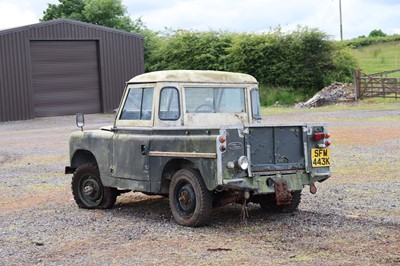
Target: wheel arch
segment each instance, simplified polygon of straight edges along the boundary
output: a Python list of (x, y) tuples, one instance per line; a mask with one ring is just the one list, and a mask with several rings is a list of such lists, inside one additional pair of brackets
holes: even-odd
[(192, 161), (186, 159), (178, 158), (173, 158), (166, 162), (162, 170), (161, 175), (161, 180), (160, 193), (164, 194), (168, 194), (169, 192), (169, 186), (172, 178), (175, 173), (181, 169), (188, 168), (194, 168), (194, 165)]
[(170, 160), (166, 163), (162, 173), (162, 181), (167, 180), (171, 180), (174, 174), (181, 169), (190, 168), (195, 168), (194, 165), (195, 164), (191, 161), (186, 159), (175, 158)]
[(161, 176), (161, 193), (168, 193), (169, 184), (174, 174), (178, 171), (182, 169), (186, 169), (190, 168), (198, 171), (202, 178), (208, 190), (214, 190), (217, 182), (215, 176), (215, 172), (213, 171), (214, 165), (210, 159), (198, 158), (192, 160), (184, 158), (173, 158), (166, 162), (163, 168)]
[(71, 163), (71, 167), (75, 169), (82, 165), (87, 164), (91, 164), (95, 166), (99, 166), (98, 165), (97, 161), (94, 155), (89, 151), (80, 149), (80, 150), (75, 151), (74, 155), (72, 156)]

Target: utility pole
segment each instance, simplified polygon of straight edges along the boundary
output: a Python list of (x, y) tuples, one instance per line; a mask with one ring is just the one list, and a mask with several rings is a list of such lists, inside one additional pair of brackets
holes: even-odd
[(343, 35), (342, 20), (342, 11), (341, 4), (341, 0), (339, 0), (339, 4), (340, 20), (340, 36), (342, 42), (343, 40)]

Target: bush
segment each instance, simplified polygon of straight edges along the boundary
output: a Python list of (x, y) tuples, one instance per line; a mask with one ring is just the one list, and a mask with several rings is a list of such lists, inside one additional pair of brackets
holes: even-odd
[(383, 43), (396, 42), (400, 41), (400, 34), (393, 34), (395, 35), (385, 36), (367, 36), (369, 37), (362, 36), (349, 40), (342, 42), (346, 45), (351, 48), (359, 48), (364, 47), (375, 44)]
[(230, 65), (234, 71), (247, 73), (255, 76), (261, 83), (279, 87), (289, 87), (299, 91), (304, 91), (308, 93), (314, 92), (326, 86), (331, 81), (331, 77), (338, 76), (337, 70), (341, 71), (342, 67), (336, 69), (334, 56), (338, 49), (343, 48), (333, 45), (326, 34), (315, 29), (304, 28), (300, 28), (290, 33), (282, 33), (279, 28), (273, 32), (265, 34), (243, 34), (235, 39), (232, 46), (229, 50), (229, 55)]
[(316, 29), (311, 29), (304, 27), (300, 27), (291, 32), (285, 33), (279, 28), (267, 33), (245, 33), (241, 34), (222, 31), (211, 31), (207, 32), (183, 30), (167, 30), (153, 34), (145, 31), (146, 38), (145, 53), (146, 71), (152, 71), (170, 69), (194, 69), (217, 70), (247, 73), (255, 76), (260, 83), (271, 87), (288, 88), (293, 92), (312, 94), (335, 81), (347, 81), (353, 79), (353, 70), (356, 66), (356, 62), (348, 51), (348, 47), (344, 45), (337, 45), (324, 33)]

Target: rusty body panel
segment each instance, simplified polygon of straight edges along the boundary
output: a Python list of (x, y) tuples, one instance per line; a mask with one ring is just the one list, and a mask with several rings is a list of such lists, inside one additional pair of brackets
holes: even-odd
[[(212, 193), (213, 206), (219, 206), (234, 201), (249, 201), (274, 193), (277, 206), (291, 204), (293, 192), (300, 191), (307, 185), (314, 187), (314, 182), (322, 182), (331, 175), (328, 135), (324, 124), (261, 124), (257, 81), (249, 75), (211, 71), (162, 71), (140, 75), (130, 80), (127, 85), (113, 125), (98, 131), (86, 131), (73, 133), (70, 138), (70, 152), (71, 164), (68, 168), (68, 173), (86, 163), (91, 163), (98, 166), (102, 184), (106, 187), (160, 194), (171, 194), (170, 183), (175, 183), (180, 194), (173, 196), (177, 199), (171, 206), (180, 206), (182, 213), (189, 206), (195, 191), (174, 181), (183, 169), (191, 169), (183, 173), (193, 179), (200, 178), (206, 189)], [(184, 205), (181, 198), (185, 198)]]

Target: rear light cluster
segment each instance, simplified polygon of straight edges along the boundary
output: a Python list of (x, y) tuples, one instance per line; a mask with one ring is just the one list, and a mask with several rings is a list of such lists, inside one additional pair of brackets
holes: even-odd
[(221, 136), (218, 137), (218, 141), (220, 145), (219, 144), (219, 149), (221, 152), (225, 152), (226, 150), (226, 136), (221, 135)]
[[(313, 140), (316, 141), (323, 141), (322, 146), (329, 147), (331, 144), (329, 140), (328, 140), (332, 134), (323, 132), (315, 131), (313, 136)], [(321, 145), (322, 144), (318, 145), (321, 146)]]
[[(236, 169), (245, 171), (249, 169), (250, 165), (250, 161), (249, 160), (246, 156), (242, 155), (237, 160), (233, 160), (226, 163), (228, 164), (226, 165), (228, 169)], [(225, 133), (220, 133), (222, 134), (217, 137), (217, 146), (220, 152), (223, 153), (227, 150), (227, 139), (226, 135), (223, 134)]]

